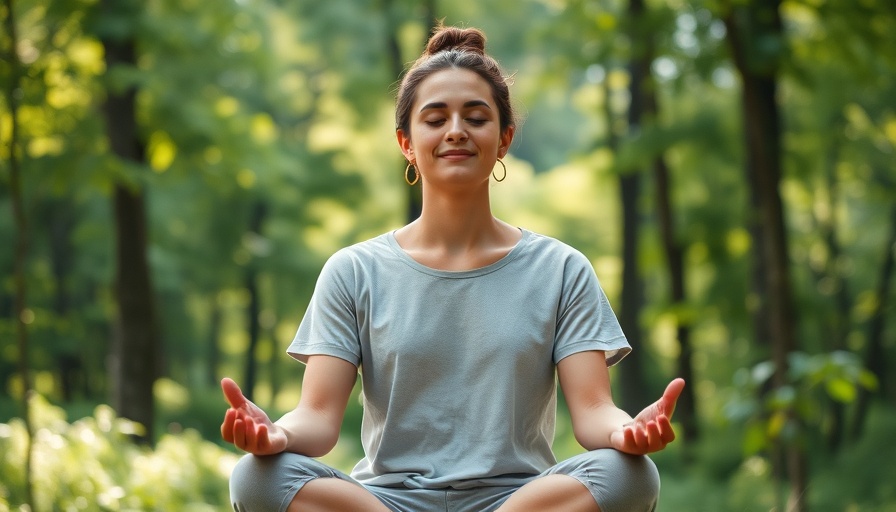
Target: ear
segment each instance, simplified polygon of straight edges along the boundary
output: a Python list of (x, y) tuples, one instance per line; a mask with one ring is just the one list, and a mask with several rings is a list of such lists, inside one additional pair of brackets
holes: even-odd
[(410, 162), (414, 162), (415, 160), (413, 149), (410, 138), (402, 129), (396, 129), (396, 135), (399, 146), (405, 158)]
[(502, 134), (500, 138), (500, 144), (498, 154), (498, 158), (502, 158), (508, 153), (510, 145), (511, 145), (515, 131), (515, 126), (511, 125), (506, 128)]

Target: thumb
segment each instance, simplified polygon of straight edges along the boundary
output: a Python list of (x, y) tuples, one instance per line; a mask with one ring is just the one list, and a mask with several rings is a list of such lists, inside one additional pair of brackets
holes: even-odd
[(673, 413), (678, 399), (682, 392), (685, 386), (685, 381), (681, 378), (676, 378), (668, 384), (663, 394), (662, 401), (665, 414), (671, 419)]
[(236, 382), (229, 378), (226, 377), (221, 380), (221, 386), (224, 394), (231, 407), (235, 409), (244, 406), (248, 401), (242, 393)]

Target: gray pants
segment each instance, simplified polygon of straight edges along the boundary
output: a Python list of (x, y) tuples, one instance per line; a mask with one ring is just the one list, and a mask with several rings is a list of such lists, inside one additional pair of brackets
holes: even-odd
[(314, 459), (291, 453), (261, 457), (247, 454), (240, 460), (231, 475), (230, 484), (231, 501), (236, 512), (283, 512), (304, 484), (315, 478), (339, 478), (365, 487), (390, 509), (397, 512), (493, 512), (521, 486), (537, 477), (555, 474), (567, 475), (577, 479), (587, 487), (603, 512), (651, 512), (655, 510), (660, 486), (659, 475), (653, 462), (645, 456), (630, 456), (609, 448), (584, 453), (561, 462), (538, 475), (521, 479), (519, 485), (511, 486), (481, 487), (470, 489), (410, 489), (402, 487), (386, 487), (360, 484), (349, 476)]

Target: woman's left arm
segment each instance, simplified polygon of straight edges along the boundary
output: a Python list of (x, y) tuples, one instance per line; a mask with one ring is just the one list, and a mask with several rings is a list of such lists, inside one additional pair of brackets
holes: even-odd
[(634, 419), (615, 405), (612, 398), (609, 375), (604, 351), (585, 351), (568, 356), (561, 360), (557, 365), (559, 381), (570, 412), (574, 434), (578, 442), (586, 449), (613, 448), (626, 453), (641, 455), (661, 450), (676, 437), (671, 424), (671, 417), (677, 400), (684, 386), (684, 379), (677, 378), (669, 384), (661, 398), (641, 411)]

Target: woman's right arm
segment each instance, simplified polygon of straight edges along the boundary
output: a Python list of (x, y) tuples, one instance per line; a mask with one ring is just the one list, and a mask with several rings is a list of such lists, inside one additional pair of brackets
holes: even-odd
[(236, 383), (229, 379), (222, 380), (222, 389), (230, 405), (221, 428), (223, 438), (243, 450), (258, 455), (267, 455), (288, 451), (312, 457), (318, 457), (330, 452), (337, 442), (346, 407), (357, 377), (357, 368), (351, 363), (337, 357), (318, 355), (309, 357), (305, 370), (300, 401), (297, 407), (273, 423), (264, 412), (244, 397)]

